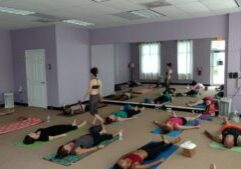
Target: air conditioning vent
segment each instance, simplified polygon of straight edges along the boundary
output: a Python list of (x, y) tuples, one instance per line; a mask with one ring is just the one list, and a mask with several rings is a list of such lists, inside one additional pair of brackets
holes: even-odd
[(239, 8), (240, 6), (241, 8), (241, 0), (234, 0)]
[(130, 20), (134, 20), (143, 19), (146, 17), (142, 17), (129, 12), (123, 12), (125, 13), (112, 14), (115, 16), (125, 19)]
[(153, 8), (162, 7), (169, 6), (173, 5), (165, 1), (153, 1), (155, 2), (143, 3), (142, 5), (150, 9)]
[(36, 20), (36, 22), (45, 23), (53, 23), (58, 21), (48, 20), (50, 19), (43, 19), (45, 18)]

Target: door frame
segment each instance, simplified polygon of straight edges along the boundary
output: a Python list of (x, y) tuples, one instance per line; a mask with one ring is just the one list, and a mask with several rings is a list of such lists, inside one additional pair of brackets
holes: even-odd
[(48, 104), (47, 87), (47, 82), (46, 65), (46, 50), (44, 49), (27, 49), (29, 50), (25, 50), (25, 60), (26, 76), (27, 92), (27, 101), (29, 106), (38, 107), (39, 107), (39, 106), (32, 104), (30, 100), (30, 93), (29, 95), (30, 91), (29, 86), (30, 86), (28, 78), (29, 77), (28, 68), (27, 53), (33, 51), (39, 51), (43, 52), (44, 55), (42, 57), (44, 65), (43, 68), (44, 81), (45, 85), (45, 97), (43, 102), (43, 106), (40, 107), (43, 108), (47, 108)]

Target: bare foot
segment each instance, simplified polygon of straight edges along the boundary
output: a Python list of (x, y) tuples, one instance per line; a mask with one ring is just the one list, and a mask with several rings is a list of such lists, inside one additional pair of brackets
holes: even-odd
[(153, 124), (158, 125), (159, 125), (159, 123), (156, 119), (154, 122), (153, 120)]
[(215, 164), (214, 163), (210, 165), (210, 169), (217, 169)]
[(169, 144), (171, 142), (163, 135), (161, 135), (161, 140), (166, 143)]
[(79, 126), (78, 124), (78, 128), (85, 126), (87, 123), (87, 121), (83, 121)]
[(182, 140), (181, 137), (178, 137), (173, 140), (171, 142), (174, 144), (178, 143)]

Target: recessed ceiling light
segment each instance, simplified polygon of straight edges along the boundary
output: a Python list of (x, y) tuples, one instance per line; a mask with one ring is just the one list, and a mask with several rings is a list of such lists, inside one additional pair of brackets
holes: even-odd
[(71, 20), (64, 20), (61, 22), (72, 24), (83, 26), (90, 26), (95, 24), (91, 23), (90, 23), (79, 20), (73, 19), (69, 19)]
[(165, 16), (165, 15), (159, 13), (148, 9), (145, 9), (141, 10), (131, 11), (130, 13), (140, 16), (146, 18), (152, 18), (156, 17)]
[(31, 15), (36, 13), (34, 12), (23, 10), (17, 9), (5, 7), (0, 7), (0, 12), (8, 13), (12, 14), (21, 15)]
[(106, 1), (111, 1), (109, 0), (91, 0), (97, 3), (105, 2)]

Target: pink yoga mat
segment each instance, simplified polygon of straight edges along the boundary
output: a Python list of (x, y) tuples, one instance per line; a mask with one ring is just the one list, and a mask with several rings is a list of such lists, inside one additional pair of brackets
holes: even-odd
[(0, 126), (0, 134), (3, 134), (11, 132), (25, 128), (35, 125), (36, 125), (43, 122), (41, 119), (33, 117), (29, 117), (28, 119), (15, 122), (10, 124), (5, 124), (7, 125)]

